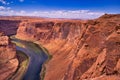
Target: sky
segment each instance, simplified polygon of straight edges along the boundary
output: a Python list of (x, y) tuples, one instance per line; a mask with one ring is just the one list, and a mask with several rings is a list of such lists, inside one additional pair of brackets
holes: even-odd
[(41, 17), (58, 18), (66, 18), (83, 19), (93, 19), (98, 17), (106, 13), (111, 14), (120, 14), (120, 0), (0, 0), (0, 15), (5, 16), (36, 16)]

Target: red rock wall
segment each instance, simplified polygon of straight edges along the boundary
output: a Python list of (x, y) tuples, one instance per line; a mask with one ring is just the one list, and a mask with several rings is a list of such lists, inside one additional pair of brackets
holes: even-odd
[(17, 31), (18, 27), (18, 26), (20, 22), (19, 20), (0, 20), (0, 31), (5, 33), (6, 35), (10, 36), (11, 35), (15, 35)]
[[(119, 63), (120, 55), (120, 36), (119, 32), (120, 26), (120, 15), (105, 15), (95, 20), (89, 20), (84, 22), (82, 21), (78, 21), (74, 22), (70, 21), (57, 21), (31, 22), (22, 22), (17, 32), (17, 37), (21, 39), (38, 41), (46, 47), (53, 56), (53, 57), (46, 66), (46, 71), (45, 80), (78, 80), (94, 78), (106, 78), (106, 80), (109, 80), (109, 77), (111, 77), (111, 75), (119, 75), (120, 71), (119, 70), (120, 67), (118, 67)], [(119, 78), (120, 80), (120, 77), (116, 77)], [(106, 76), (101, 76), (104, 75)]]
[(14, 75), (13, 74), (17, 69), (18, 65), (18, 61), (16, 57), (16, 53), (15, 44), (14, 46), (11, 42), (10, 44), (9, 38), (2, 33), (0, 31), (0, 80), (9, 80), (7, 79), (11, 77), (10, 76)]
[(92, 80), (90, 79), (99, 80), (119, 80), (120, 78), (120, 36), (120, 16), (119, 14), (117, 15), (104, 15), (99, 18), (95, 20), (82, 21), (74, 20), (46, 20), (42, 21), (35, 20), (37, 21), (32, 20), (28, 21), (22, 21), (19, 26), (16, 37), (25, 40), (37, 41), (38, 42), (48, 49), (48, 50), (53, 57), (52, 58), (46, 65), (46, 69), (45, 80), (81, 80), (85, 79)]

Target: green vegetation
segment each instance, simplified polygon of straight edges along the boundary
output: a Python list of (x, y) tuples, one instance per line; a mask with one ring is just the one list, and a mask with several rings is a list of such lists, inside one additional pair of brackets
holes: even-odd
[[(45, 75), (46, 71), (45, 63), (46, 65), (51, 58), (52, 60), (52, 55), (49, 54), (49, 51), (38, 42), (32, 41), (26, 41), (25, 45), (26, 44), (29, 46), (32, 46), (32, 50), (33, 49), (34, 49), (36, 53), (40, 53), (41, 50), (45, 53), (48, 57), (48, 58), (44, 63), (42, 66), (42, 69), (40, 74), (41, 80), (44, 80)], [(20, 40), (16, 38), (14, 37), (16, 36), (12, 36), (11, 39), (13, 40), (13, 44), (14, 43), (18, 46), (20, 47), (24, 47), (24, 48), (26, 47), (22, 44), (18, 42), (23, 40)], [(22, 63), (22, 67), (23, 66), (26, 64)], [(36, 43), (34, 45), (30, 43)], [(42, 49), (40, 50), (38, 49)], [(17, 40), (18, 41), (16, 41), (16, 40)], [(24, 42), (25, 42), (25, 41), (24, 40)], [(18, 79), (17, 78), (17, 80), (18, 80)], [(15, 41), (14, 41), (14, 40), (15, 40)], [(30, 47), (30, 48), (31, 48), (31, 47)]]
[(19, 64), (18, 68), (15, 73), (14, 73), (12, 77), (11, 76), (9, 80), (22, 80), (23, 77), (27, 69), (29, 64), (29, 60), (30, 60), (28, 56), (24, 53), (20, 51), (17, 50), (17, 56), (20, 63)]
[(46, 71), (46, 69), (45, 65), (42, 66), (41, 75), (40, 73), (41, 80), (44, 80), (45, 75)]
[(46, 55), (47, 53), (48, 58), (44, 63), (42, 66), (42, 69), (40, 74), (41, 80), (45, 80), (44, 79), (46, 73), (46, 69), (45, 64), (47, 64), (49, 61), (50, 60), (52, 59), (52, 55), (50, 55), (48, 50), (40, 44), (39, 43), (35, 43), (39, 45), (36, 46), (39, 46), (45, 53)]
[(52, 59), (52, 55), (50, 55), (49, 51), (38, 42), (33, 42), (36, 43), (36, 46), (42, 49), (45, 54), (47, 54), (48, 58), (47, 62), (48, 61), (51, 59)]
[(46, 72), (46, 67), (45, 66), (49, 61), (50, 60), (52, 59), (52, 55), (50, 55), (49, 51), (44, 47), (37, 41), (33, 43), (36, 43), (36, 46), (42, 49), (45, 54), (47, 54), (48, 58), (43, 64), (42, 67), (41, 73), (40, 74), (41, 80), (45, 80), (44, 79)]
[(26, 46), (21, 43), (14, 41), (12, 41), (13, 43), (20, 47), (26, 48), (24, 47)]

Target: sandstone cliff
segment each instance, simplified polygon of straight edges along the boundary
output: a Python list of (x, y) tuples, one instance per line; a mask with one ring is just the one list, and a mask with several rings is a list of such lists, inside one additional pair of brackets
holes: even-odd
[(10, 36), (11, 35), (15, 35), (17, 31), (20, 21), (21, 20), (8, 20), (10, 19), (6, 20), (1, 20), (0, 18), (0, 32), (4, 32), (6, 35)]
[(16, 57), (16, 52), (15, 45), (14, 45), (10, 42), (8, 37), (6, 36), (1, 32), (0, 33), (0, 80), (6, 80), (10, 78), (16, 70), (18, 65), (18, 61)]
[(104, 15), (99, 18), (94, 20), (82, 21), (73, 20), (65, 21), (58, 20), (58, 21), (53, 20), (49, 21), (34, 21), (22, 22), (20, 25), (16, 36), (21, 39), (28, 40), (37, 41), (41, 43), (42, 45), (48, 49), (50, 53), (53, 57), (46, 66), (46, 69), (45, 80), (80, 80), (84, 79), (107, 80), (119, 80), (120, 78), (120, 15)]
[[(116, 15), (104, 15), (97, 19), (93, 20), (81, 21), (83, 20), (67, 20), (51, 19), (35, 20), (37, 19), (32, 20), (32, 19), (24, 20), (19, 24), (15, 24), (20, 26), (15, 29), (11, 28), (11, 29), (16, 36), (18, 38), (25, 40), (29, 40), (38, 42), (48, 49), (48, 50), (53, 57), (52, 58), (46, 65), (45, 64), (46, 68), (45, 80), (96, 80), (120, 80), (120, 14)], [(12, 33), (8, 33), (8, 35), (11, 34)], [(16, 35), (16, 30), (17, 30), (17, 34)], [(9, 26), (9, 25), (10, 24), (6, 25)], [(5, 29), (4, 32), (6, 31), (7, 32)], [(7, 44), (6, 41), (5, 44)], [(4, 28), (0, 29), (1, 30)]]

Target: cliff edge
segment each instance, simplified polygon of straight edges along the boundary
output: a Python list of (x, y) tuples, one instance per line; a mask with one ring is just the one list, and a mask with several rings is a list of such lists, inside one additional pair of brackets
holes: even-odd
[[(46, 70), (44, 80), (119, 80), (120, 78), (120, 14), (106, 14), (97, 19), (91, 20), (84, 20), (86, 21), (80, 20), (73, 20), (45, 19), (30, 19), (21, 21), (17, 28), (19, 29), (13, 29), (15, 30), (14, 34), (15, 34), (17, 38), (24, 40), (28, 40), (40, 43), (41, 44), (47, 49), (52, 56), (52, 59), (44, 66), (46, 66)], [(3, 31), (6, 32), (6, 30)]]
[(18, 63), (19, 63), (17, 58), (16, 55), (16, 50), (15, 45), (10, 42), (9, 37), (3, 34), (3, 32), (0, 32), (0, 80), (8, 80), (12, 75), (13, 77), (13, 75), (17, 69), (18, 65)]
[(50, 53), (53, 57), (46, 66), (46, 71), (45, 80), (79, 80), (86, 79), (91, 80), (89, 79), (102, 80), (100, 79), (107, 80), (116, 80), (120, 79), (120, 65), (120, 36), (120, 15), (110, 15), (106, 14), (95, 20), (80, 21), (76, 20), (62, 21), (57, 21), (53, 20), (49, 21), (43, 21), (33, 22), (35, 21), (22, 22), (19, 27), (16, 36), (21, 39), (28, 40), (36, 41), (41, 43), (43, 46), (47, 48)]

